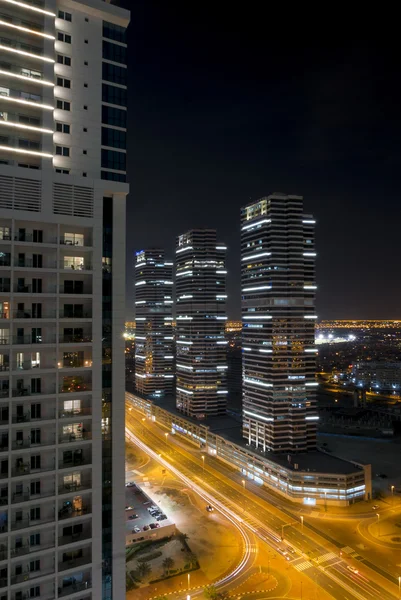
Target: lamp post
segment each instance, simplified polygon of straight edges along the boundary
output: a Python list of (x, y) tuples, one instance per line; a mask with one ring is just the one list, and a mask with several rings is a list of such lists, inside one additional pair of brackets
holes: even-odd
[(187, 574), (188, 584), (188, 591), (190, 588), (190, 573)]
[(376, 513), (377, 518), (378, 532), (378, 537), (380, 537), (380, 514)]
[(302, 527), (302, 535), (303, 533), (304, 521), (304, 517), (302, 515), (300, 516)]
[(392, 503), (394, 506), (394, 487), (396, 486), (392, 485), (391, 487), (392, 499)]
[(167, 431), (165, 434), (164, 433), (166, 439), (166, 443), (167, 443), (168, 435), (169, 435)]
[(242, 479), (242, 484), (245, 491), (245, 489), (246, 483), (244, 479)]
[(398, 585), (399, 599), (401, 600), (401, 576), (399, 576), (398, 579)]
[(203, 474), (205, 470), (205, 456), (203, 455), (201, 456), (203, 463)]

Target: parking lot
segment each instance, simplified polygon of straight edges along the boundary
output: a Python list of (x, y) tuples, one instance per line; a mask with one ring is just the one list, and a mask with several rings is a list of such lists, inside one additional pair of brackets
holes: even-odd
[[(126, 487), (126, 534), (133, 537), (132, 541), (138, 541), (141, 539), (147, 539), (153, 533), (160, 532), (157, 530), (163, 529), (168, 525), (170, 530), (174, 524), (155, 502), (151, 500), (141, 488), (133, 482), (127, 482)], [(151, 537), (157, 537), (152, 535)]]

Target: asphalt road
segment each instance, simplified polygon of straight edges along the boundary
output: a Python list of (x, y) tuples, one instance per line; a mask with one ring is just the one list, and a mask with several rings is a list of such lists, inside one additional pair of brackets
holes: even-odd
[[(173, 443), (171, 435), (166, 438), (164, 433), (154, 425), (142, 422), (140, 418), (135, 418), (133, 414), (142, 415), (138, 411), (134, 413), (127, 411), (126, 426), (144, 443), (155, 452), (162, 455), (164, 461), (173, 466), (208, 493), (218, 496), (220, 502), (241, 517), (260, 539), (276, 549), (282, 549), (283, 545), (280, 540), (282, 525), (288, 524), (288, 519), (280, 518), (269, 509), (269, 504), (243, 489), (236, 483), (230, 480), (220, 471), (209, 465), (205, 468), (200, 460), (182, 447)], [(368, 577), (361, 573), (360, 565), (355, 566), (359, 571), (356, 575), (349, 570), (349, 564), (340, 557), (338, 550), (310, 531), (309, 527), (298, 524), (285, 528), (285, 540), (289, 542), (297, 552), (290, 557), (291, 565), (304, 575), (311, 578), (335, 598), (341, 600), (368, 600), (373, 597), (383, 600), (393, 600), (397, 599), (396, 590), (392, 593), (383, 588), (378, 582), (372, 580), (372, 573)]]

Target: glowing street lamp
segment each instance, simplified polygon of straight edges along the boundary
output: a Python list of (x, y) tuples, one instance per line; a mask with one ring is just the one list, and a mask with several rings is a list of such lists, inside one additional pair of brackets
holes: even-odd
[(378, 537), (380, 537), (380, 514), (376, 513), (377, 518), (378, 532)]
[(205, 466), (205, 456), (203, 455), (201, 456), (203, 463), (203, 472), (204, 474)]

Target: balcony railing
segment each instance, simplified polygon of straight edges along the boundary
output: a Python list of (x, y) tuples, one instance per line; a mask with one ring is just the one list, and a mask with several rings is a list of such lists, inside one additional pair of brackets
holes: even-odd
[(51, 463), (42, 465), (40, 468), (31, 468), (30, 463), (25, 463), (21, 465), (17, 466), (12, 469), (12, 477), (18, 476), (22, 476), (28, 474), (35, 473), (35, 474), (44, 472), (53, 471), (55, 468), (55, 459)]
[(43, 100), (42, 96), (38, 94), (34, 94), (25, 92), (20, 90), (16, 90), (7, 88), (2, 88), (0, 92), (0, 96), (4, 96), (17, 99), (22, 99), (27, 101), (36, 103), (41, 104)]
[(0, 259), (0, 267), (7, 267), (11, 266), (11, 258), (9, 257), (5, 257)]
[(58, 539), (58, 544), (59, 546), (63, 546), (69, 544), (75, 543), (79, 541), (85, 541), (91, 539), (92, 535), (91, 531), (89, 530), (87, 531), (82, 531), (82, 532), (66, 536), (60, 536)]
[(0, 315), (0, 319), (9, 319), (9, 312), (1, 312)]
[(46, 395), (54, 394), (57, 392), (56, 391), (55, 387), (51, 387), (38, 391), (34, 391), (27, 387), (22, 388), (13, 389), (12, 392), (12, 397), (20, 397), (29, 396)]
[[(25, 310), (21, 311), (14, 311), (14, 319), (39, 319), (56, 318), (57, 312), (54, 310), (44, 310), (40, 313), (37, 311)], [(38, 342), (34, 342), (22, 342), (25, 343), (40, 343)], [(18, 343), (17, 341), (13, 343)], [(45, 343), (47, 342), (42, 342)]]
[(85, 408), (69, 410), (65, 410), (59, 411), (59, 418), (81, 418), (85, 416), (91, 416), (92, 414), (92, 408), (90, 407), (85, 407)]
[(56, 363), (54, 361), (50, 362), (42, 361), (40, 363), (36, 363), (32, 364), (33, 363), (29, 360), (21, 363), (14, 363), (13, 367), (13, 371), (26, 371), (40, 369), (53, 369), (56, 367)]
[(34, 448), (49, 446), (54, 445), (56, 441), (56, 436), (49, 436), (48, 438), (36, 443), (31, 440), (27, 439), (21, 440), (14, 440), (12, 443), (12, 449), (15, 450)]
[(53, 548), (55, 547), (55, 541), (46, 543), (48, 544), (32, 545), (28, 544), (13, 548), (11, 548), (11, 557), (23, 556), (32, 552), (37, 552)]
[[(39, 70), (34, 69), (30, 69), (17, 65), (13, 65), (9, 63), (2, 61), (0, 64), (0, 69), (9, 73), (12, 74), (18, 75), (32, 79), (34, 82), (35, 80), (39, 81), (43, 80), (43, 73)], [(3, 43), (4, 38), (1, 38), (2, 41), (0, 43)]]
[(9, 15), (1, 14), (0, 15), (0, 19), (9, 23), (27, 28), (34, 30), (37, 32), (43, 32), (44, 28), (40, 25), (35, 23), (31, 23), (25, 20), (22, 20), (15, 17), (10, 17)]
[(55, 488), (43, 492), (39, 494), (21, 493), (13, 493), (12, 496), (12, 501), (11, 499), (12, 504), (16, 504), (26, 502), (33, 500), (37, 500), (39, 499), (51, 497), (55, 495)]
[[(32, 337), (33, 336), (29, 335), (25, 336), (13, 336), (13, 345), (27, 345), (48, 344), (55, 344), (56, 340), (56, 336), (36, 336)], [(55, 311), (49, 313), (56, 315)], [(17, 311), (18, 315), (22, 311)], [(25, 310), (23, 314), (28, 314)], [(48, 315), (47, 311), (44, 315)], [(46, 316), (45, 316), (41, 318), (46, 318)]]
[(84, 441), (91, 441), (92, 439), (92, 432), (84, 432), (80, 434), (66, 434), (59, 436), (59, 442), (60, 444), (65, 443), (70, 443)]
[(40, 417), (32, 417), (30, 412), (25, 413), (21, 415), (12, 415), (12, 423), (14, 424), (32, 422), (44, 421), (48, 420), (52, 420), (56, 418), (56, 410), (47, 410), (42, 413)]
[(0, 372), (5, 372), (9, 371), (9, 364), (0, 364)]
[(83, 343), (92, 343), (93, 340), (91, 335), (86, 336), (78, 335), (65, 335), (59, 337), (59, 343), (66, 343), (70, 344)]
[(37, 290), (39, 289), (33, 289), (33, 286), (30, 284), (26, 284), (28, 285), (18, 286), (18, 285), (14, 287), (14, 292), (16, 293), (33, 294), (52, 294), (56, 293), (57, 289), (56, 286), (52, 285), (48, 285), (44, 287), (45, 288), (40, 291)]
[(11, 585), (28, 581), (41, 577), (45, 577), (46, 576), (54, 573), (54, 567), (50, 567), (46, 569), (42, 569), (35, 571), (22, 573), (18, 575), (11, 576)]
[(8, 398), (9, 396), (9, 390), (7, 389), (1, 389), (0, 392), (0, 398)]
[(55, 521), (55, 516), (47, 516), (49, 517), (44, 517), (40, 519), (30, 519), (30, 518), (13, 521), (11, 523), (11, 530), (14, 531), (33, 526), (40, 526), (44, 524), (51, 523)]
[(77, 319), (88, 318), (92, 318), (92, 312), (91, 310), (87, 310), (83, 309), (85, 310), (79, 311), (81, 310), (72, 312), (68, 310), (61, 310), (60, 313), (60, 318)]
[(92, 559), (90, 554), (88, 554), (88, 555), (77, 558), (73, 558), (70, 560), (66, 560), (59, 562), (58, 567), (58, 571), (61, 572), (65, 570), (66, 570), (78, 567), (88, 564), (92, 563)]
[(14, 266), (18, 268), (26, 268), (49, 269), (53, 269), (57, 268), (57, 261), (48, 260), (39, 265), (38, 266), (37, 261), (32, 261), (34, 260), (26, 257), (23, 261), (18, 259), (14, 262)]
[(64, 507), (58, 511), (58, 516), (59, 520), (67, 519), (72, 518), (84, 516), (92, 513), (92, 508), (91, 504), (84, 504), (81, 509), (77, 510), (72, 509), (68, 511), (67, 507)]
[(80, 296), (81, 295), (92, 295), (92, 288), (88, 286), (84, 286), (81, 288), (76, 288), (72, 289), (63, 287), (65, 286), (60, 286), (59, 291), (60, 294), (76, 295)]
[(67, 585), (63, 587), (58, 587), (58, 598), (63, 598), (63, 597), (90, 589), (92, 588), (92, 583), (90, 579), (88, 579), (82, 582), (75, 582), (70, 584), (72, 585)]
[(70, 360), (72, 361), (66, 360), (68, 361), (58, 363), (58, 368), (64, 370), (68, 369), (85, 368), (92, 368), (92, 360), (90, 359), (84, 360), (80, 360), (76, 359), (78, 360)]
[(74, 493), (82, 491), (89, 490), (93, 487), (91, 481), (87, 481), (89, 482), (84, 482), (80, 484), (73, 483), (69, 484), (63, 484), (59, 486), (58, 490), (59, 494), (72, 493)]
[(63, 385), (59, 392), (64, 394), (65, 393), (75, 393), (73, 394), (85, 392), (92, 391), (92, 386), (91, 382), (87, 382), (89, 383), (83, 383), (79, 385), (68, 385), (70, 384)]
[(9, 293), (11, 288), (10, 289), (10, 284), (6, 283), (8, 284), (0, 284), (0, 292), (3, 293)]
[(21, 42), (15, 41), (17, 40), (1, 37), (0, 38), (0, 44), (14, 49), (21, 50), (28, 53), (34, 54), (38, 56), (43, 56), (43, 49), (39, 47), (28, 44)]
[[(57, 244), (57, 237), (51, 237), (47, 236), (43, 240), (38, 240), (37, 236), (29, 233), (19, 233), (14, 236), (14, 240), (17, 242), (29, 243), (38, 244)], [(19, 122), (24, 125), (24, 122), (20, 120)], [(39, 122), (37, 126), (41, 126)], [(29, 124), (31, 123), (26, 123)]]

